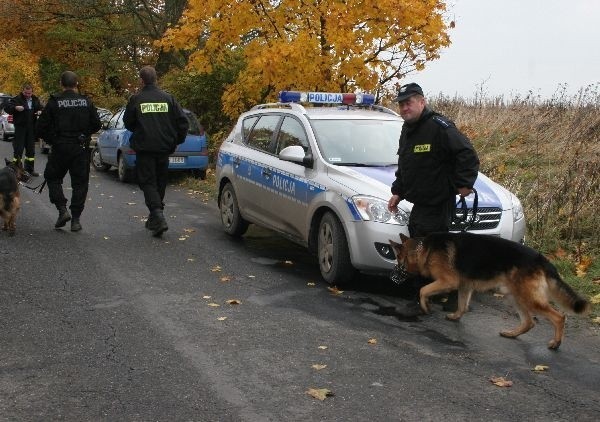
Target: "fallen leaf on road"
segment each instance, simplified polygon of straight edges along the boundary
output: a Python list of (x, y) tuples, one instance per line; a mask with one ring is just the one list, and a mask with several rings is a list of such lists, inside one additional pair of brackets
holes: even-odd
[(255, 278), (255, 276), (253, 275), (249, 275), (246, 277), (251, 278)]
[(592, 320), (594, 323), (600, 324), (600, 316), (595, 318)]
[(316, 370), (321, 370), (327, 367), (327, 365), (321, 364), (313, 364), (311, 367)]
[(513, 382), (509, 380), (507, 380), (503, 377), (493, 377), (489, 380), (495, 385), (501, 387), (511, 387), (513, 384)]
[(107, 236), (102, 237), (106, 240), (107, 240), (110, 238)]
[(209, 299), (212, 297), (208, 295), (206, 295), (202, 297), (204, 298), (202, 299)]
[(504, 294), (498, 293), (494, 293), (493, 296), (499, 298), (504, 298), (505, 296)]
[(194, 262), (195, 260), (195, 258), (188, 258), (187, 261), (190, 262)]
[(307, 286), (312, 287), (313, 287), (317, 284), (313, 282), (309, 282), (308, 281)]
[(328, 349), (328, 347), (323, 345), (319, 346), (318, 345), (318, 349), (324, 350)]
[(332, 294), (339, 295), (343, 293), (344, 292), (340, 290), (335, 286), (331, 287), (326, 288), (332, 293)]
[(368, 344), (374, 345), (377, 344), (377, 340), (374, 338), (372, 338), (368, 340)]
[(333, 392), (327, 389), (318, 389), (310, 388), (305, 392), (309, 395), (313, 397), (322, 401), (327, 397), (333, 396)]
[(537, 372), (541, 372), (545, 371), (550, 368), (549, 367), (545, 365), (537, 365), (531, 370)]
[(208, 303), (208, 306), (215, 307), (219, 307), (220, 305), (216, 303)]
[(189, 229), (188, 228), (184, 229), (184, 232), (187, 233), (191, 233), (195, 232), (195, 229)]
[(231, 305), (236, 305), (241, 304), (241, 301), (240, 301), (236, 299), (230, 299), (232, 300), (228, 300), (225, 302)]
[(177, 240), (184, 241), (188, 239), (185, 237), (181, 237)]
[(227, 282), (231, 281), (231, 277), (229, 276), (224, 276), (220, 278), (220, 281), (223, 282)]
[(216, 319), (219, 321), (223, 321), (227, 319), (227, 317), (220, 317)]
[(136, 203), (134, 202), (126, 202), (128, 203), (126, 204), (131, 206), (132, 205), (136, 205)]
[(214, 266), (211, 270), (213, 272), (220, 272), (222, 269), (222, 267), (218, 265)]

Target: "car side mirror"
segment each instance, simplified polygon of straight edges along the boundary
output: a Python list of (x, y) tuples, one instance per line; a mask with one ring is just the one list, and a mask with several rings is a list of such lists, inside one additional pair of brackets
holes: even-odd
[(289, 146), (281, 150), (279, 154), (279, 159), (286, 161), (294, 162), (308, 167), (312, 166), (313, 160), (312, 154), (309, 152), (307, 153), (302, 146), (296, 145), (292, 145), (294, 146)]

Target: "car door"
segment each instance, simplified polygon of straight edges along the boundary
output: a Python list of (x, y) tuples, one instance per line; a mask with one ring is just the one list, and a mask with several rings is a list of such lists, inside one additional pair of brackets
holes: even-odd
[(115, 166), (117, 165), (117, 151), (119, 147), (121, 138), (125, 130), (124, 127), (122, 117), (124, 110), (119, 110), (113, 115), (108, 124), (106, 130), (103, 131), (98, 140), (101, 155), (104, 162)]
[(273, 211), (271, 206), (273, 193), (271, 176), (272, 172), (267, 164), (272, 161), (275, 156), (275, 142), (274, 135), (281, 118), (280, 114), (272, 113), (247, 118), (243, 123), (243, 134), (244, 152), (234, 159), (234, 170), (237, 187), (236, 192), (240, 208), (247, 217), (263, 225), (272, 227), (274, 218)]
[(274, 228), (301, 239), (306, 239), (308, 203), (309, 191), (312, 185), (308, 182), (315, 177), (315, 171), (311, 168), (298, 163), (282, 160), (277, 156), (284, 148), (295, 145), (301, 146), (307, 154), (311, 152), (310, 146), (306, 132), (302, 122), (292, 115), (286, 115), (283, 119), (276, 134), (276, 155), (270, 157), (267, 163), (271, 176), (271, 188), (273, 193), (270, 207), (274, 216), (273, 220)]

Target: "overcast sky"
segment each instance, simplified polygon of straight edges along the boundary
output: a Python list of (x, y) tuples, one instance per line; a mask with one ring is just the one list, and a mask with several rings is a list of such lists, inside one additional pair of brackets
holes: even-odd
[(422, 86), (426, 94), (431, 96), (440, 93), (450, 96), (457, 94), (464, 98), (472, 98), (481, 86), (489, 96), (503, 95), (511, 99), (517, 94), (522, 97), (530, 91), (544, 99), (551, 98), (561, 84), (566, 84), (569, 96), (591, 84), (600, 83), (600, 0), (448, 0), (449, 16), (457, 23), (450, 33), (452, 44), (446, 49), (442, 50), (440, 59), (430, 63), (424, 71), (408, 75), (402, 82), (417, 82)]

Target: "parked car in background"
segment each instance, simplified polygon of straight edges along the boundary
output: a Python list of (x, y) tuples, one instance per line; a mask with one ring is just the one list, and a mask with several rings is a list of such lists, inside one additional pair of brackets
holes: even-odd
[[(97, 108), (97, 111), (103, 126), (104, 127), (107, 125), (113, 115), (113, 114), (110, 110), (103, 108)], [(46, 142), (42, 140), (40, 146), (41, 152), (47, 154), (50, 150), (50, 145), (46, 143)], [(97, 141), (98, 136), (101, 131), (91, 135), (90, 148), (94, 149), (93, 148)]]
[[(389, 273), (397, 262), (388, 240), (397, 240), (400, 233), (408, 234), (408, 222), (412, 204), (406, 201), (401, 202), (397, 213), (388, 212), (387, 206), (397, 166), (398, 142), (403, 123), (401, 117), (391, 109), (374, 105), (374, 96), (365, 94), (309, 93), (282, 91), (279, 103), (257, 105), (240, 116), (235, 127), (221, 145), (216, 164), (216, 177), (219, 207), (224, 231), (231, 236), (243, 236), (250, 222), (271, 229), (304, 246), (317, 255), (322, 277), (331, 284), (339, 284), (352, 279), (357, 271), (376, 273)], [(523, 243), (525, 228), (525, 219), (520, 201), (516, 196), (480, 172), (474, 186), (478, 192), (477, 214), (473, 217), (474, 196), (467, 197), (467, 214), (462, 214), (462, 207), (457, 207), (457, 218), (452, 227), (453, 232), (468, 228), (470, 232), (493, 235)]]
[(0, 112), (0, 136), (3, 141), (9, 142), (14, 137), (15, 131), (13, 120), (13, 116), (7, 113), (2, 109)]
[[(125, 128), (123, 120), (124, 107), (113, 115), (105, 129), (100, 134), (96, 144), (92, 150), (92, 166), (99, 171), (106, 171), (112, 166), (117, 167), (119, 180), (126, 182), (133, 179), (136, 160), (136, 153), (130, 147), (129, 141), (132, 133)], [(206, 178), (206, 171), (208, 167), (208, 142), (207, 135), (194, 113), (188, 110), (184, 110), (189, 122), (189, 130), (185, 140), (169, 158), (169, 170), (175, 171), (184, 170), (192, 171), (194, 175), (202, 179)]]
[(11, 140), (10, 138), (14, 137), (14, 127), (13, 123), (12, 116), (4, 111), (4, 106), (12, 97), (11, 95), (0, 93), (0, 139), (7, 142)]

